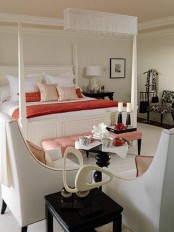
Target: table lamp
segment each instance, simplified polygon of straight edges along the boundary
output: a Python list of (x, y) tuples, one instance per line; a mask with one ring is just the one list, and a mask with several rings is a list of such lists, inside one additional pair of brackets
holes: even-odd
[(86, 76), (92, 77), (90, 83), (90, 90), (93, 91), (98, 91), (99, 89), (99, 87), (97, 83), (96, 78), (97, 77), (101, 76), (102, 72), (102, 70), (100, 66), (87, 66), (86, 69)]

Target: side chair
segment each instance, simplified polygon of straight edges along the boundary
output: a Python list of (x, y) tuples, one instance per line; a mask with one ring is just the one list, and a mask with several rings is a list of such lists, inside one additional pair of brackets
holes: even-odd
[[(6, 208), (7, 206), (16, 219), (21, 229), (20, 232), (26, 232), (28, 225), (39, 221), (45, 219), (45, 205), (44, 196), (61, 190), (63, 187), (63, 172), (61, 168), (57, 169), (46, 165), (37, 160), (33, 154), (32, 154), (23, 137), (17, 122), (16, 120), (6, 114), (0, 113), (0, 124), (1, 128), (0, 133), (0, 173), (1, 179), (2, 201), (2, 205), (1, 214), (5, 213)], [(70, 184), (74, 183), (75, 176), (78, 169), (74, 162), (72, 162), (72, 165), (68, 172), (69, 172), (69, 178)]]
[[(159, 113), (160, 115), (160, 122), (162, 128), (163, 125), (163, 120), (164, 114), (168, 113), (172, 114), (172, 118), (173, 116), (172, 112), (173, 112), (174, 96), (174, 91), (167, 90), (163, 90), (162, 95), (161, 104), (150, 104), (149, 108), (148, 106), (149, 116), (151, 111), (152, 112)], [(174, 121), (174, 118), (173, 119)]]
[(174, 213), (174, 182), (173, 178), (174, 174), (174, 128), (169, 130), (163, 130), (160, 139), (157, 150), (151, 163), (149, 167), (143, 175), (131, 179), (127, 179), (130, 171), (120, 173), (113, 177), (113, 181), (104, 187), (103, 190), (113, 199), (120, 204), (123, 208), (123, 222), (131, 231), (136, 232), (174, 232), (174, 221), (173, 217)]

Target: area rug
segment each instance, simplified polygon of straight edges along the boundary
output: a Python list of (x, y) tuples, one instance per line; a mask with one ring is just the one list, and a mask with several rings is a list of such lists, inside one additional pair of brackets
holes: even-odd
[[(110, 223), (108, 224), (103, 226), (96, 229), (97, 232), (112, 232), (113, 231), (112, 228), (112, 223)], [(131, 232), (124, 224), (122, 227), (122, 232)]]
[[(108, 223), (110, 224), (107, 224), (103, 226), (99, 227), (95, 229), (97, 232), (112, 232), (113, 231), (112, 227), (112, 223)], [(63, 231), (60, 227), (59, 225), (55, 224), (56, 222), (54, 224), (56, 228), (55, 227), (55, 232), (63, 232)], [(124, 224), (122, 227), (122, 232), (131, 232)]]
[[(112, 229), (112, 223), (106, 224), (107, 225), (102, 226), (95, 229), (97, 232), (112, 232), (114, 230)], [(122, 225), (122, 232), (132, 232), (125, 225)], [(59, 226), (59, 230), (56, 230), (56, 232), (63, 232), (63, 230), (60, 228), (59, 225), (58, 226), (56, 225), (57, 228), (58, 229)]]
[[(11, 213), (7, 210), (6, 214), (2, 215), (0, 215), (0, 232), (19, 232), (20, 230), (19, 226), (17, 222)], [(26, 232), (41, 232), (46, 231), (45, 223), (44, 219), (43, 221), (33, 224), (29, 226), (28, 227), (28, 231)], [(103, 226), (96, 228), (96, 231), (99, 232), (112, 232), (112, 223), (110, 223)], [(63, 232), (62, 228), (59, 225), (55, 220), (53, 220), (54, 232)], [(131, 232), (127, 227), (123, 225), (122, 228), (122, 232)]]
[[(108, 223), (110, 224), (107, 224), (103, 226), (96, 228), (94, 229), (98, 232), (111, 232), (113, 231), (112, 227), (112, 223)], [(59, 225), (58, 225), (56, 221), (54, 221), (54, 231), (57, 232), (63, 232), (63, 231)], [(132, 232), (124, 225), (122, 225), (122, 232)], [(29, 230), (28, 232), (30, 232)]]

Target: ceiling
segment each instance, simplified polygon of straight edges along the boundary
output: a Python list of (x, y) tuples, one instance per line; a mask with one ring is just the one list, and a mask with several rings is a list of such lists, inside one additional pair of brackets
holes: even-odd
[[(63, 10), (66, 8), (77, 8), (115, 13), (128, 15), (137, 16), (139, 23), (144, 23), (148, 21), (155, 20), (167, 17), (171, 17), (174, 18), (174, 0), (4, 0), (0, 0), (0, 13), (5, 13), (26, 15), (35, 16), (46, 17), (59, 18), (63, 18)], [(172, 26), (174, 26), (174, 22)]]

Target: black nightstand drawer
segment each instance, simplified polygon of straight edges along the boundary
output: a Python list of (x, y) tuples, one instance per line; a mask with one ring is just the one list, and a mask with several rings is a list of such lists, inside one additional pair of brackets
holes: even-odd
[(85, 96), (99, 99), (105, 99), (103, 98), (107, 97), (111, 100), (113, 100), (113, 96), (114, 92), (106, 91), (102, 92), (83, 92), (83, 93)]

